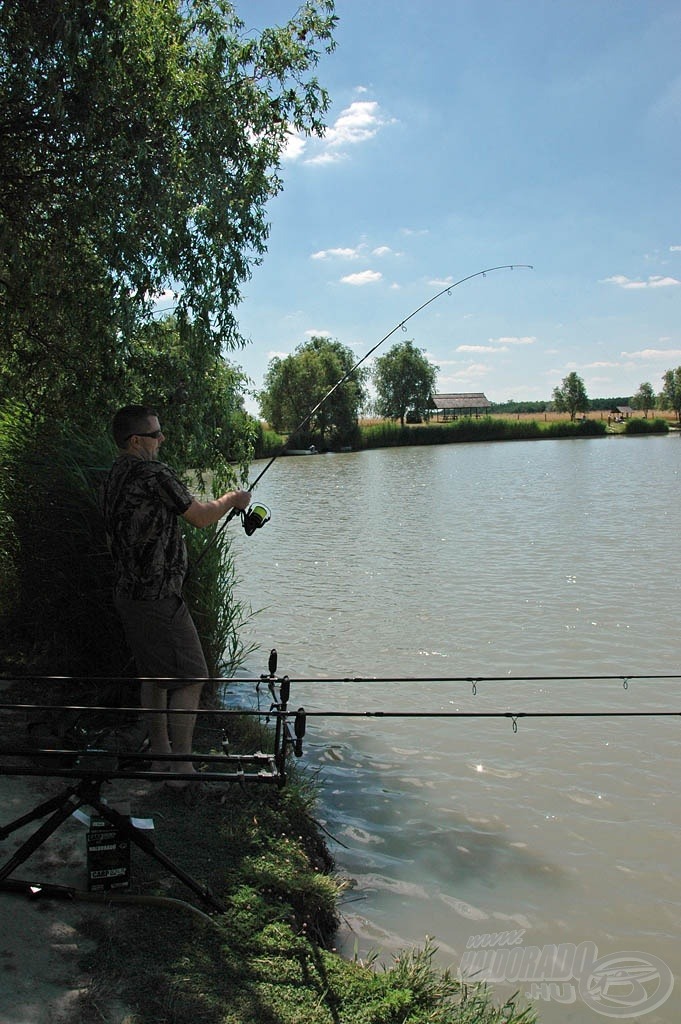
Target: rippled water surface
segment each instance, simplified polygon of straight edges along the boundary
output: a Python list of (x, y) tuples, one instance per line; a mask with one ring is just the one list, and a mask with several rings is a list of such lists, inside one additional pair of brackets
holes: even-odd
[[(253, 673), (264, 671), (270, 646), (279, 651), (279, 672), (321, 680), (292, 686), (292, 704), (320, 714), (309, 716), (304, 761), (319, 775), (321, 819), (339, 843), (331, 845), (340, 871), (353, 880), (344, 905), (343, 950), (350, 955), (379, 949), (383, 957), (433, 935), (441, 963), (457, 970), (466, 947), (482, 935), (521, 928), (523, 946), (593, 941), (600, 956), (633, 950), (661, 958), (677, 976), (676, 989), (660, 1008), (634, 1018), (652, 1024), (681, 1018), (681, 896), (679, 881), (681, 718), (657, 716), (616, 717), (614, 712), (680, 712), (678, 619), (681, 438), (672, 436), (437, 446), (277, 460), (258, 486), (258, 497), (272, 507), (272, 521), (251, 538), (235, 534), (240, 597), (259, 610), (248, 630), (262, 648), (246, 668)], [(578, 998), (561, 1005), (554, 995), (539, 1005), (545, 1022), (595, 1022), (605, 1017)], [(422, 678), (420, 682), (330, 681), (358, 676)], [(473, 717), (423, 717), (423, 712), (468, 714)], [(500, 996), (529, 985), (495, 985)], [(632, 680), (637, 675), (667, 675), (666, 679)]]

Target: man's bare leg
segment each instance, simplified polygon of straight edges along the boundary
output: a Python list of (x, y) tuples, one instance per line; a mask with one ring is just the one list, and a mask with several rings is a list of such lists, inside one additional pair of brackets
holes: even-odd
[[(140, 692), (140, 703), (143, 708), (150, 708), (159, 713), (147, 714), (149, 745), (149, 751), (159, 759), (161, 755), (172, 753), (166, 712), (168, 703), (168, 691), (160, 687), (155, 683), (150, 681), (142, 681)], [(152, 770), (161, 771), (171, 770), (171, 762), (161, 762), (153, 761), (150, 766)]]
[[(170, 714), (168, 728), (173, 754), (191, 754), (196, 714)], [(198, 709), (203, 683), (197, 683), (171, 691), (170, 709), (194, 712)], [(192, 761), (174, 761), (172, 765), (172, 770), (185, 774), (192, 774), (196, 772)]]

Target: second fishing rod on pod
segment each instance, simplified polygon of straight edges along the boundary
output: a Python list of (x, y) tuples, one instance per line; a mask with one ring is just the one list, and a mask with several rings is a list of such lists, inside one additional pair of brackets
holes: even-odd
[[(446, 286), (416, 308), (410, 314), (400, 321), (372, 347), (333, 385), (290, 433), (281, 447), (269, 460), (254, 480), (246, 487), (249, 491), (253, 490), (271, 466), (287, 449), (292, 439), (304, 428), (331, 397), (378, 348), (398, 331), (406, 329), (406, 324), (414, 317), (445, 294), (450, 295), (453, 289), (477, 277), (484, 277), (490, 273), (504, 270), (533, 269), (533, 265), (523, 264), (511, 264), (487, 268), (466, 276)], [(240, 514), (245, 532), (250, 536), (270, 519), (270, 512), (266, 505), (254, 502), (245, 512), (232, 509), (211, 539), (206, 545), (193, 566), (196, 566), (216, 540), (221, 532), (235, 515)]]

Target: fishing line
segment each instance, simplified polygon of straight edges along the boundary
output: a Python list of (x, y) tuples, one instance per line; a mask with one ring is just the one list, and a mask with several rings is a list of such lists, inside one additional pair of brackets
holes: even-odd
[[(457, 683), (478, 684), (482, 683), (551, 682), (600, 682), (616, 681), (622, 683), (624, 689), (628, 689), (629, 683), (664, 680), (675, 681), (681, 680), (681, 674), (659, 673), (644, 674), (621, 673), (617, 674), (488, 676), (446, 676), (442, 675), (430, 676), (285, 676), (290, 684), (315, 684), (360, 683), (371, 684), (394, 683), (423, 684), (440, 683), (444, 684)], [(0, 674), (0, 682), (12, 682), (52, 684), (57, 683), (128, 683), (139, 684), (140, 677), (113, 675), (91, 676), (39, 675), (14, 676)], [(152, 677), (159, 683), (176, 682), (181, 678), (186, 684), (201, 683), (214, 683), (224, 687), (245, 684), (261, 685), (265, 682), (277, 682), (278, 678), (271, 669), (268, 673), (252, 677), (248, 676), (228, 677)], [(85, 705), (69, 705), (69, 710), (138, 711), (139, 707), (120, 707)], [(49, 705), (6, 703), (0, 702), (0, 710), (10, 708), (57, 709), (66, 705)], [(199, 713), (220, 713), (218, 709), (199, 709)]]
[(639, 717), (681, 717), (681, 711), (665, 711), (661, 710), (641, 711), (570, 711), (510, 712), (440, 712), (416, 711), (412, 712), (377, 710), (349, 711), (305, 710), (308, 718), (314, 717), (335, 718), (340, 717), (347, 718), (368, 717), (416, 719), (497, 718), (580, 718)]
[(323, 718), (377, 718), (410, 719), (485, 719), (502, 718), (511, 720), (514, 734), (518, 732), (518, 720), (534, 718), (649, 718), (660, 717), (665, 718), (676, 717), (681, 718), (681, 711), (609, 711), (597, 712), (593, 711), (553, 712), (397, 712), (380, 710), (351, 712), (325, 711), (315, 711), (305, 710), (306, 720), (314, 717)]
[[(320, 683), (343, 682), (426, 682), (507, 682), (530, 681), (587, 681), (606, 680), (631, 681), (664, 679), (681, 680), (681, 674), (659, 673), (648, 674), (616, 673), (612, 674), (562, 675), (522, 675), (486, 676), (482, 675), (448, 676), (441, 675), (427, 676), (295, 676), (287, 675), (291, 682)], [(164, 676), (145, 677), (122, 675), (54, 675), (32, 674), (22, 675), (0, 674), (0, 682), (23, 683), (138, 683), (146, 678), (165, 683), (181, 679), (186, 683), (204, 682), (228, 685), (276, 680), (276, 675), (269, 673), (256, 676)]]
[[(497, 271), (521, 269), (533, 269), (533, 265), (521, 264), (513, 264), (487, 268), (466, 276), (448, 285), (429, 298), (398, 323), (362, 356), (325, 394), (288, 435), (282, 446), (268, 461), (256, 478), (247, 486), (247, 490), (252, 491), (275, 461), (286, 451), (292, 439), (302, 430), (329, 399), (376, 350), (399, 330), (406, 330), (406, 324), (414, 317), (445, 294), (450, 295), (453, 289), (471, 280)], [(258, 509), (265, 510), (257, 514), (255, 521), (249, 519), (251, 510), (241, 513), (245, 528), (248, 522), (252, 527), (249, 534), (267, 522), (270, 516), (266, 506), (260, 505)], [(232, 509), (206, 545), (194, 563), (195, 568), (205, 554), (216, 541), (231, 519), (239, 513), (236, 509)]]
[(385, 335), (338, 380), (295, 428), (290, 433), (280, 450), (272, 456), (250, 486), (249, 491), (254, 488), (274, 462), (286, 451), (291, 439), (307, 425), (312, 418), (343, 383), (348, 380), (357, 369), (387, 340), (399, 330), (404, 329), (406, 324), (414, 317), (432, 303), (445, 294), (451, 295), (453, 289), (468, 281), (480, 276), (484, 277), (489, 273), (503, 270), (526, 269), (533, 269), (532, 265), (523, 265), (517, 264), (488, 268), (467, 276), (445, 287), (419, 306), (406, 317), (398, 323)]

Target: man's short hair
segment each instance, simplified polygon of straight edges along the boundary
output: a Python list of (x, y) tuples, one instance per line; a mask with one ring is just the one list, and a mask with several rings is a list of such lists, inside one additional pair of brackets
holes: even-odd
[(130, 436), (138, 432), (143, 433), (147, 431), (149, 426), (148, 421), (151, 417), (157, 417), (157, 413), (153, 408), (140, 405), (130, 405), (118, 410), (113, 418), (112, 429), (114, 440), (119, 449), (124, 449)]

